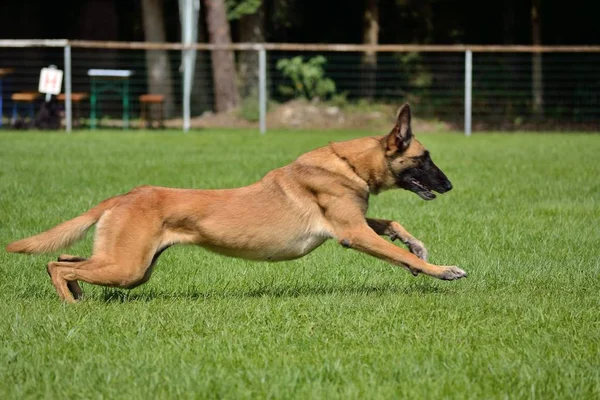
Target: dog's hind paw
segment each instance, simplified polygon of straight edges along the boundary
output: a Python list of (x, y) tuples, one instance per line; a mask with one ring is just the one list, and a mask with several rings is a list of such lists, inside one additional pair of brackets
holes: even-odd
[(443, 280), (454, 280), (463, 278), (468, 276), (468, 274), (463, 270), (455, 266), (450, 266), (446, 267), (443, 267), (444, 269), (440, 275), (439, 278)]

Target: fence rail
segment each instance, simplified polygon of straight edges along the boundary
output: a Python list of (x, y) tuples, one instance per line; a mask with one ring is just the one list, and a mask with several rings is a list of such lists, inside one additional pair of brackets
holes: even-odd
[[(419, 105), (419, 116), (447, 122), (469, 134), (473, 131), (488, 129), (567, 129), (600, 130), (600, 46), (424, 45), (390, 45), (267, 43), (235, 43), (227, 45), (166, 43), (60, 40), (0, 40), (0, 69), (15, 69), (13, 76), (0, 77), (0, 94), (3, 87), (5, 102), (0, 101), (0, 116), (11, 110), (10, 94), (36, 87), (40, 68), (54, 63), (65, 70), (65, 127), (70, 132), (74, 119), (80, 118), (82, 110), (86, 114), (90, 103), (72, 102), (72, 92), (89, 92), (90, 82), (87, 71), (93, 68), (112, 68), (134, 70), (129, 86), (132, 96), (127, 101), (132, 110), (139, 110), (138, 95), (149, 92), (148, 75), (154, 73), (147, 63), (147, 54), (165, 50), (169, 56), (163, 69), (168, 70), (164, 84), (159, 90), (171, 99), (166, 111), (175, 126), (185, 126), (186, 115), (179, 122), (175, 116), (182, 110), (190, 110), (195, 116), (211, 110), (214, 96), (210, 59), (212, 51), (227, 50), (235, 52), (238, 60), (246, 59), (246, 70), (241, 78), (256, 80), (256, 91), (243, 92), (242, 113), (251, 114), (250, 120), (264, 133), (271, 120), (267, 113), (267, 106), (271, 100), (282, 102), (288, 99), (279, 88), (290, 81), (276, 65), (281, 59), (302, 56), (306, 59), (319, 55), (326, 57), (325, 74), (335, 82), (338, 100), (358, 101), (364, 98), (377, 102), (397, 103), (408, 100)], [(192, 50), (198, 53), (191, 101), (184, 99), (180, 72), (182, 53)], [(117, 119), (123, 102), (112, 99), (103, 103), (104, 114)], [(365, 69), (362, 56), (366, 53), (377, 54), (371, 70)], [(534, 70), (534, 57), (543, 57), (539, 71)], [(363, 82), (370, 77), (377, 77), (366, 90)]]
[(0, 39), (0, 47), (13, 47), (17, 48), (30, 47), (64, 47), (68, 45), (75, 48), (124, 49), (151, 50), (231, 50), (235, 51), (246, 50), (257, 50), (264, 49), (268, 51), (319, 51), (342, 52), (364, 52), (368, 51), (379, 52), (464, 52), (469, 50), (475, 53), (600, 53), (600, 46), (586, 45), (545, 46), (523, 45), (471, 45), (467, 44), (455, 45), (384, 44), (378, 45), (348, 44), (314, 44), (292, 43), (242, 43), (220, 44), (198, 43), (191, 45), (176, 43), (100, 41), (53, 39), (24, 40)]

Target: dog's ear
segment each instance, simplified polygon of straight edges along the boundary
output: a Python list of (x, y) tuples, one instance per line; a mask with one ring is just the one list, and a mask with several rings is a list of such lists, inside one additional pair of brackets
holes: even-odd
[(411, 111), (409, 103), (406, 103), (400, 107), (397, 113), (397, 119), (394, 127), (387, 138), (387, 155), (406, 150), (410, 144), (413, 136), (411, 126)]

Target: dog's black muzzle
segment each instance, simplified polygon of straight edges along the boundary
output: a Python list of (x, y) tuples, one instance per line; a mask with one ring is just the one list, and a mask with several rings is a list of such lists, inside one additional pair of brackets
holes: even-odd
[(402, 188), (413, 192), (419, 195), (423, 200), (433, 200), (436, 196), (433, 191), (442, 194), (448, 192), (454, 187), (446, 176), (433, 162), (426, 152), (421, 158), (420, 163), (416, 166), (403, 171), (396, 177), (397, 185)]

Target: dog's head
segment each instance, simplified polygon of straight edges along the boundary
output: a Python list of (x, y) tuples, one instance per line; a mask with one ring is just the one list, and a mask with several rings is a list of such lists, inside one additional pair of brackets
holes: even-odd
[(437, 196), (432, 192), (444, 193), (452, 189), (452, 185), (446, 176), (433, 162), (429, 153), (420, 142), (414, 138), (411, 126), (411, 112), (409, 104), (405, 104), (398, 110), (396, 124), (390, 133), (384, 137), (385, 155), (390, 173), (394, 178), (397, 187), (414, 192), (425, 200), (432, 200)]

